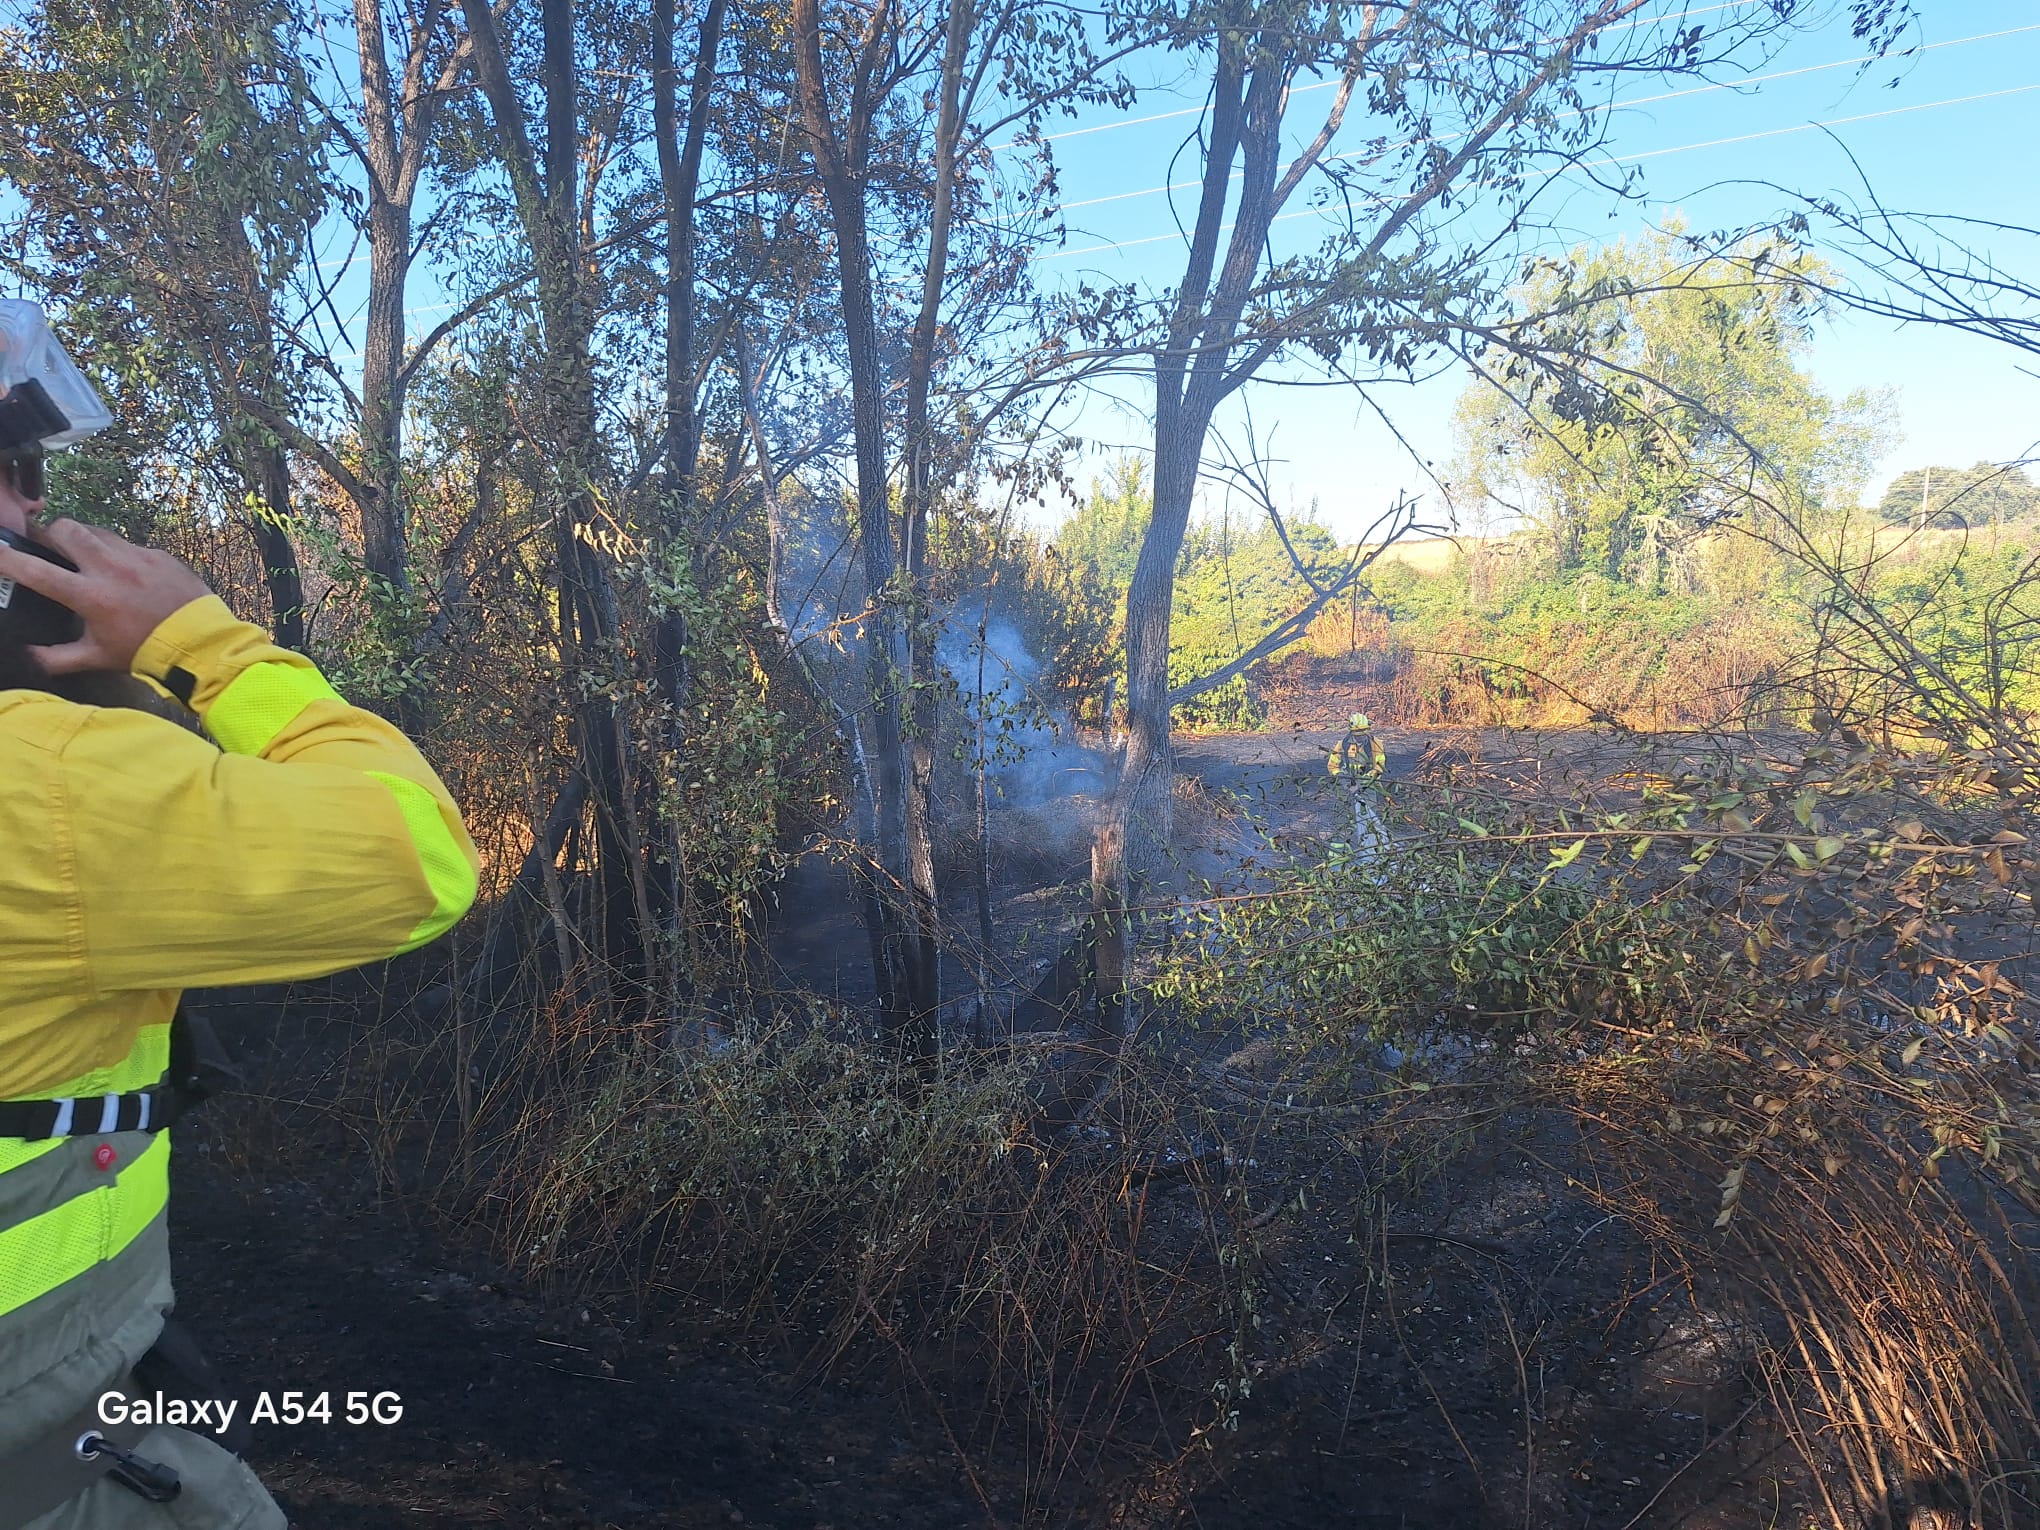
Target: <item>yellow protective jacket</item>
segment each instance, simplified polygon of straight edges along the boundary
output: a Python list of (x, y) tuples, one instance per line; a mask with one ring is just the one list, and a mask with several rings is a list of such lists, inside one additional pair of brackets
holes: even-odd
[[(410, 950), (446, 931), (474, 901), (477, 855), (448, 793), (416, 749), (391, 725), (344, 702), (306, 658), (285, 651), (210, 596), (186, 605), (156, 629), (135, 660), (135, 671), (186, 697), (220, 747), (144, 711), (83, 706), (36, 691), (0, 691), (0, 1099), (78, 1099), (78, 1121), (94, 1122), (99, 1098), (151, 1087), (167, 1072), (169, 1023), (182, 988), (310, 978)], [(47, 1432), (119, 1376), (153, 1343), (171, 1298), (164, 1230), (168, 1134), (118, 1130), (39, 1141), (0, 1138), (0, 1457)]]

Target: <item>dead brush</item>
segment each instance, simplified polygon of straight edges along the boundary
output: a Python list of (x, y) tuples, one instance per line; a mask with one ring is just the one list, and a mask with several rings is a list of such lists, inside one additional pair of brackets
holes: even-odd
[(1178, 843), (1194, 845), (1221, 845), (1234, 841), (1245, 825), (1245, 817), (1236, 801), (1227, 795), (1214, 792), (1197, 778), (1186, 774), (1176, 778), (1173, 787), (1173, 837)]
[[(1363, 1063), (1373, 1042), (1413, 1030), (1444, 1038), (1455, 1087), (1474, 1082), (1453, 1046), (1504, 1065), (1487, 1087), (1573, 1116), (1584, 1161), (1566, 1173), (1638, 1234), (1657, 1261), (1758, 1340), (1751, 1381), (1767, 1391), (1835, 1530), (2040, 1525), (2040, 1306), (2025, 1252), (2040, 1229), (2040, 1079), (2024, 971), (2040, 864), (1973, 760), (1892, 755), (1861, 742), (1750, 740), (1637, 764), (1616, 802), (1554, 800), (1500, 781), (1482, 793), (1403, 786), (1391, 858), (1341, 851), (1288, 871), (1269, 888), (1214, 904), (1210, 937), (1179, 983), (1186, 1000), (1290, 1015), (1289, 1038), (1313, 1048), (1330, 1079), (1341, 1042)], [(1479, 1017), (1495, 1010), (1514, 1016), (1506, 1049)]]
[[(1870, 1067), (1824, 1090), (1816, 1143), (1799, 1136), (1804, 1099), (1773, 1114), (1775, 1057), (1682, 1031), (1628, 1042), (1544, 1082), (1583, 1122), (1597, 1200), (1639, 1231), (1684, 1282), (1758, 1333), (1757, 1374), (1836, 1527), (1893, 1529), (2040, 1524), (2033, 1474), (2040, 1449), (2040, 1336), (2033, 1321), (2040, 1308), (2024, 1251), (2040, 1224), (1987, 1175), (1953, 1163), (1930, 1178), (1920, 1172), (1933, 1139)], [(1837, 1028), (1831, 1019), (1804, 1032), (1822, 1054), (1836, 1057)]]
[[(728, 1343), (774, 1351), (799, 1375), (880, 1374), (941, 1418), (966, 1466), (986, 1452), (1021, 1453), (1029, 1517), (1053, 1516), (1111, 1465), (1176, 1450), (1185, 1419), (1209, 1418), (1238, 1359), (1252, 1262), (1238, 1256), (1243, 1214), (1203, 1165), (1170, 1153), (1180, 1112), (1169, 1078), (1131, 1066), (1116, 1091), (1110, 1127), (1047, 1138), (1034, 1135), (1040, 1050), (1019, 1045), (966, 1056), (932, 1082), (889, 1052), (804, 1013), (740, 1030), (726, 1048), (659, 1057), (616, 1055), (568, 1080), (544, 1113), (519, 1119), (485, 1200), (504, 1256), (542, 1283), (582, 1295), (601, 1288)], [(1191, 1184), (1189, 1215), (1178, 1199), (1163, 1216), (1151, 1193), (1158, 1175)]]
[(2025, 1253), (2040, 1229), (2040, 1078), (2033, 1073), (2033, 1016), (2008, 956), (2031, 931), (2029, 845), (2003, 823), (1966, 761), (1890, 755), (1858, 742), (1752, 754), (1659, 779), (1627, 823), (1627, 867), (1607, 849), (1598, 884), (1611, 902), (1644, 900), (1674, 913), (1692, 953), (1677, 1000), (1647, 1023), (1613, 1026), (1542, 1083), (1580, 1117), (1596, 1160), (1598, 1193), (1687, 1278), (1761, 1332), (1760, 1376), (1836, 1527), (2039, 1525), (2040, 1305)]

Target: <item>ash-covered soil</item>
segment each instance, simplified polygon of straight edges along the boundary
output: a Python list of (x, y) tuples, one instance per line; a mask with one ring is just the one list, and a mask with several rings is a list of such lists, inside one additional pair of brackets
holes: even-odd
[[(392, 1530), (402, 1527), (647, 1527), (961, 1525), (985, 1523), (983, 1509), (940, 1433), (892, 1401), (827, 1387), (794, 1388), (764, 1356), (676, 1350), (650, 1329), (587, 1303), (550, 1304), (518, 1286), (475, 1249), (421, 1235), (397, 1213), (305, 1181), (259, 1186), (187, 1157), (172, 1210), (180, 1306), (250, 1406), (259, 1391), (330, 1395), (334, 1421), (257, 1425), (250, 1457), (299, 1530)], [(345, 1424), (345, 1396), (394, 1392), (403, 1411), (397, 1423)]]

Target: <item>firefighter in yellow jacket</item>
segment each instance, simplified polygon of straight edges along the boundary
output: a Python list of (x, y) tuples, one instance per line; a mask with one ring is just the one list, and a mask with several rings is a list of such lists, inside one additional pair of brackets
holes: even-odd
[[(177, 559), (73, 522), (39, 527), (40, 470), (0, 461), (0, 532), (32, 536), (42, 553), (0, 540), (0, 607), (40, 595), (82, 618), (82, 633), (59, 645), (0, 653), (0, 1530), (275, 1530), (284, 1518), (250, 1471), (211, 1439), (175, 1428), (106, 1425), (98, 1415), (102, 1394), (134, 1390), (129, 1373), (156, 1342), (172, 1298), (165, 1225), (173, 1015), (185, 987), (304, 979), (411, 950), (443, 933), (468, 909), (476, 890), (476, 853), (446, 790), (414, 747), (391, 725), (344, 702), (311, 663), (238, 619)], [(209, 737), (143, 710), (79, 704), (37, 684), (89, 671), (131, 673), (186, 706)], [(0, 367), (8, 361), (0, 313)]]

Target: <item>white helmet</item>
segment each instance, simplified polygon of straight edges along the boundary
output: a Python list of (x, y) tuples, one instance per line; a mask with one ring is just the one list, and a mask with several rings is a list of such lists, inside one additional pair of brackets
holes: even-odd
[(52, 333), (42, 308), (28, 300), (0, 298), (0, 457), (39, 447), (50, 448), (69, 446), (111, 425), (112, 415)]

